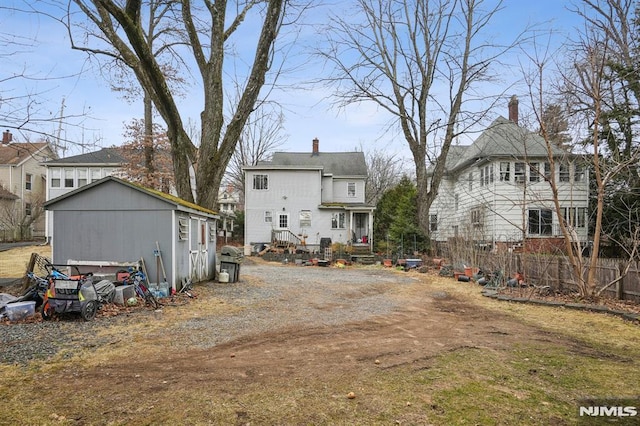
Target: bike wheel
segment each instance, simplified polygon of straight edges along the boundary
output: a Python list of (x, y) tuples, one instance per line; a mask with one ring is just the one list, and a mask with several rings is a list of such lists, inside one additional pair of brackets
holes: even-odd
[(145, 293), (145, 301), (151, 306), (155, 309), (158, 309), (160, 305), (159, 303), (153, 294), (147, 289)]

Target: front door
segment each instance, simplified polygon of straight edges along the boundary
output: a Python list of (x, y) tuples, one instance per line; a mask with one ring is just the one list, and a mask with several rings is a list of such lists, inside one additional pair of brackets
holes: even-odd
[(366, 243), (369, 238), (368, 213), (354, 213), (354, 225), (353, 229), (355, 238), (354, 242)]

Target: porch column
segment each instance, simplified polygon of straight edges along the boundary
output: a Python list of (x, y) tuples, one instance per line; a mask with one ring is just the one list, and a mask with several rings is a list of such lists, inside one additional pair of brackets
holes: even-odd
[(347, 241), (349, 241), (350, 240), (353, 245), (356, 241), (353, 240), (353, 234), (354, 236), (353, 227), (354, 213), (351, 209), (349, 212), (350, 213), (349, 224), (349, 233)]
[(368, 217), (368, 240), (369, 246), (371, 251), (373, 251), (373, 212), (369, 210)]

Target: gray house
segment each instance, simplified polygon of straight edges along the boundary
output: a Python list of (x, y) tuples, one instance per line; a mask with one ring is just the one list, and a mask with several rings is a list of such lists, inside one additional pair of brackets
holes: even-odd
[(159, 259), (154, 252), (158, 243), (168, 281), (174, 289), (178, 290), (183, 279), (188, 278), (195, 282), (213, 279), (215, 269), (216, 221), (218, 216), (212, 211), (170, 195), (134, 184), (112, 176), (108, 176), (46, 202), (44, 207), (53, 213), (53, 223), (55, 230), (52, 241), (53, 264), (84, 264), (86, 271), (126, 264), (144, 259), (150, 281), (156, 281), (156, 277), (162, 277), (161, 268), (156, 267)]

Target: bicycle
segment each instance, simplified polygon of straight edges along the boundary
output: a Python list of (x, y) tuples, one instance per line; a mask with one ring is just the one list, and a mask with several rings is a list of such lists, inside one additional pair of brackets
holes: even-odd
[(129, 284), (133, 285), (136, 293), (139, 296), (144, 300), (146, 304), (150, 305), (154, 309), (158, 309), (160, 306), (160, 304), (156, 298), (147, 287), (145, 284), (146, 278), (145, 274), (139, 270), (132, 270), (126, 282)]

